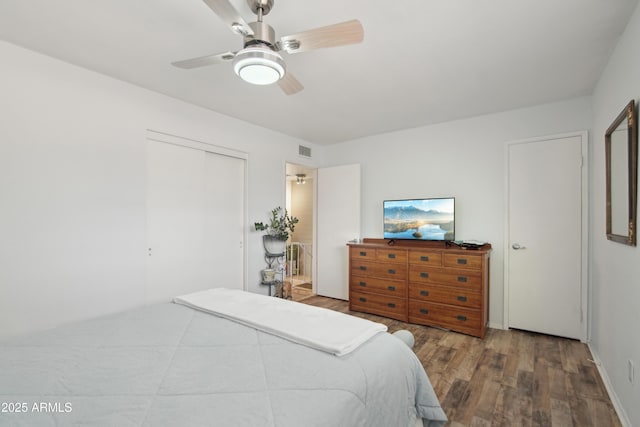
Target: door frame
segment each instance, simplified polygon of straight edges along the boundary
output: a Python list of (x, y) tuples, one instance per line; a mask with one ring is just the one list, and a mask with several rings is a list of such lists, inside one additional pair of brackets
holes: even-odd
[[(243, 224), (249, 224), (248, 205), (249, 200), (248, 195), (248, 181), (249, 159), (248, 153), (213, 144), (209, 142), (201, 141), (151, 129), (146, 129), (146, 137), (145, 141), (149, 140), (159, 142), (190, 148), (243, 160), (245, 163), (244, 168), (243, 197)], [(244, 226), (242, 235), (243, 243), (242, 259), (243, 265), (243, 290), (248, 291), (248, 227)], [(148, 247), (148, 234), (145, 237), (145, 243)], [(145, 183), (145, 188), (149, 184)]]
[(510, 218), (509, 214), (510, 198), (510, 178), (509, 150), (511, 146), (521, 144), (573, 137), (581, 137), (582, 166), (581, 177), (582, 178), (581, 197), (582, 204), (581, 209), (581, 279), (581, 317), (582, 327), (580, 340), (587, 343), (590, 338), (590, 315), (589, 294), (590, 290), (589, 283), (589, 265), (588, 261), (589, 251), (589, 191), (588, 132), (582, 131), (565, 133), (505, 142), (504, 161), (505, 165), (504, 186), (505, 198), (504, 213), (503, 268), (503, 329), (509, 329), (509, 276), (510, 264), (509, 259), (510, 249)]

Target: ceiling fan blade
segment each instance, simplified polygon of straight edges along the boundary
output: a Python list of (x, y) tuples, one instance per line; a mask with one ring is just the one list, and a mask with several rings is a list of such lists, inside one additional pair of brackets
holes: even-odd
[(249, 35), (254, 35), (253, 31), (240, 15), (231, 3), (227, 0), (203, 0), (207, 5), (215, 13), (222, 19), (224, 23), (228, 25), (234, 33), (240, 34), (244, 36)]
[(317, 49), (359, 43), (363, 41), (364, 35), (364, 30), (359, 20), (353, 20), (344, 22), (314, 29), (291, 35), (285, 36), (280, 39), (280, 48), (289, 53), (297, 53)]
[(286, 95), (292, 95), (299, 92), (304, 88), (302, 85), (291, 73), (287, 71), (284, 77), (278, 81), (278, 84), (282, 90)]
[(211, 65), (222, 63), (230, 61), (235, 57), (236, 52), (224, 52), (224, 53), (208, 55), (200, 57), (184, 60), (173, 62), (172, 63), (175, 67), (186, 69), (191, 69)]

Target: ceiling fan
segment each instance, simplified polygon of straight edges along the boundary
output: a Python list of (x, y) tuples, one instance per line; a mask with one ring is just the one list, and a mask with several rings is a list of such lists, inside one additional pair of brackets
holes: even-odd
[(362, 42), (364, 35), (363, 27), (357, 19), (285, 36), (276, 40), (274, 28), (263, 22), (263, 17), (271, 11), (275, 0), (246, 0), (258, 20), (247, 24), (228, 0), (203, 0), (230, 28), (233, 32), (243, 37), (243, 49), (235, 52), (231, 51), (179, 61), (171, 63), (176, 67), (188, 69), (228, 62), (232, 62), (235, 73), (244, 80), (252, 84), (265, 85), (277, 82), (286, 95), (296, 94), (303, 89), (302, 84), (286, 69), (286, 65), (279, 52), (283, 51), (292, 54), (323, 48), (353, 44)]

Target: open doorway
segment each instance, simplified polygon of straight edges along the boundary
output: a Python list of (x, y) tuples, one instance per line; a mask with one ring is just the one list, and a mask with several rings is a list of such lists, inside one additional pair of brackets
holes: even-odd
[(287, 245), (285, 279), (291, 286), (291, 296), (295, 302), (316, 294), (315, 287), (313, 283), (314, 247), (314, 220), (315, 180), (316, 170), (287, 162), (286, 167), (286, 207), (290, 215), (300, 219)]

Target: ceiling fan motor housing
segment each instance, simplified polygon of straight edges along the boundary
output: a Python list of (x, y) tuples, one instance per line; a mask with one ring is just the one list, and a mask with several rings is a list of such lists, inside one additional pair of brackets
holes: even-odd
[(248, 36), (244, 36), (244, 48), (258, 43), (266, 44), (272, 48), (274, 48), (276, 44), (275, 33), (274, 29), (269, 25), (263, 22), (252, 22), (248, 24), (255, 34)]

